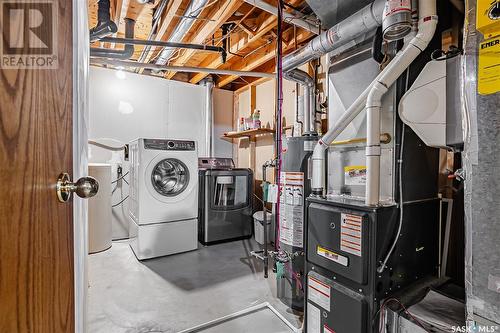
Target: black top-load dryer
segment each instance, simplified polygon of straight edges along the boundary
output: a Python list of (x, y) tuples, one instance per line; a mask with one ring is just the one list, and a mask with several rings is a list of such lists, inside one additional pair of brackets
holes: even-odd
[(229, 158), (199, 158), (199, 211), (198, 216), (199, 224), (198, 233), (200, 242), (205, 245), (232, 240), (247, 238), (251, 237), (252, 233), (252, 212), (253, 174), (250, 169), (238, 168), (233, 168), (233, 161)]

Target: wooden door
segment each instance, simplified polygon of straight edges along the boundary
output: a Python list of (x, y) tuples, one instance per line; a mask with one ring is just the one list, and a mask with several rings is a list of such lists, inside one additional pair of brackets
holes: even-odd
[[(58, 202), (54, 185), (60, 172), (72, 172), (72, 100), (73, 96), (72, 1), (64, 0), (53, 0), (50, 7), (38, 7), (42, 1), (17, 1), (22, 7), (15, 7), (16, 1), (2, 0), (1, 30), (2, 34), (2, 60), (0, 71), (0, 332), (48, 332), (74, 332), (74, 278), (72, 204)], [(21, 54), (37, 54), (41, 57), (50, 57), (57, 63), (46, 64), (40, 68), (12, 68), (11, 58), (5, 60), (4, 56), (17, 57)], [(12, 8), (18, 10), (10, 16)]]

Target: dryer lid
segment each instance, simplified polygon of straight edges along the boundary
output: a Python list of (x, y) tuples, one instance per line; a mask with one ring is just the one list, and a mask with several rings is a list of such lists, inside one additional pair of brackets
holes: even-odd
[(164, 196), (171, 197), (176, 196), (183, 192), (188, 187), (190, 176), (188, 168), (182, 161), (174, 158), (165, 158), (158, 162), (153, 169), (151, 175), (151, 181), (155, 191)]

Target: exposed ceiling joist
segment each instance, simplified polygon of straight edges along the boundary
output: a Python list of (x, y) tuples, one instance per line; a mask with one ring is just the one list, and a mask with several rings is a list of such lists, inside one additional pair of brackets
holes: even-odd
[[(240, 93), (248, 89), (249, 87), (258, 85), (273, 79), (273, 78), (264, 77), (260, 78), (254, 77), (246, 77), (242, 79), (244, 83), (243, 86), (236, 89), (234, 93)], [(275, 69), (275, 59), (272, 59), (263, 65), (257, 68), (259, 70), (257, 71), (268, 72), (273, 72)]]
[[(276, 41), (273, 42), (264, 47), (263, 49), (240, 61), (235, 65), (230, 67), (231, 70), (237, 70), (250, 71), (260, 66), (268, 61), (272, 59), (276, 56)], [(219, 88), (223, 87), (238, 78), (238, 76), (223, 76), (217, 83), (217, 87)], [(312, 35), (311, 33), (303, 30), (300, 30), (297, 34), (296, 39), (297, 43), (301, 43), (309, 39)], [(291, 41), (283, 46), (283, 53), (291, 50), (294, 48), (295, 40)], [(288, 29), (284, 32), (284, 36), (288, 34), (293, 33), (293, 29)]]
[[(248, 53), (251, 48), (255, 48), (255, 43), (261, 39), (261, 38), (275, 27), (277, 22), (276, 18), (272, 15), (266, 14), (267, 18), (259, 27), (253, 37), (245, 40), (243, 45), (240, 45), (240, 43), (236, 43), (231, 46), (231, 52), (227, 56), (227, 61), (229, 61), (236, 57), (234, 53), (243, 54)], [(217, 57), (209, 56), (199, 65), (203, 67), (213, 68), (217, 68), (223, 65), (221, 58)], [(190, 83), (197, 83), (208, 75), (204, 73), (199, 73), (193, 77), (190, 81)]]
[[(265, 44), (261, 39), (277, 26), (277, 17), (266, 12), (262, 12), (259, 16), (258, 20), (260, 23), (253, 36), (244, 41), (244, 43), (236, 43), (231, 46), (231, 51), (227, 56), (228, 63), (235, 60), (236, 56), (232, 53), (236, 53), (244, 55)], [(225, 68), (231, 64), (223, 64), (220, 57), (208, 56), (199, 64), (200, 67), (215, 68)], [(190, 83), (197, 83), (207, 76), (209, 74), (203, 73), (199, 73), (191, 78)], [(295, 6), (303, 2), (303, 0), (289, 0), (290, 5)]]
[[(161, 19), (160, 26), (156, 35), (154, 39), (155, 41), (166, 40), (166, 35), (173, 20), (176, 16), (179, 9), (183, 2), (183, 0), (174, 0), (170, 2), (165, 14)], [(145, 58), (145, 63), (149, 62), (154, 54), (156, 47), (152, 47), (148, 53)], [(142, 73), (143, 69), (138, 72)]]
[[(240, 69), (244, 72), (256, 69), (270, 73), (274, 72), (274, 64), (276, 40), (277, 17), (250, 4), (243, 0), (210, 0), (201, 13), (199, 19), (195, 20), (188, 32), (184, 35), (183, 42), (188, 43), (221, 46), (226, 44), (221, 27), (225, 24), (230, 24), (230, 38), (225, 62), (222, 64), (222, 57), (218, 54), (199, 52), (193, 49), (184, 49), (169, 60), (171, 71), (166, 73), (166, 78), (184, 81), (196, 84), (209, 74), (194, 72), (190, 74), (176, 75), (177, 68), (184, 66), (210, 68), (220, 70)], [(135, 38), (142, 40), (150, 38), (154, 41), (168, 41), (172, 33), (192, 0), (155, 0), (143, 5), (136, 0), (111, 0), (111, 17), (119, 27), (116, 37), (124, 37), (125, 18), (130, 18), (136, 20)], [(283, 40), (284, 52), (289, 52), (313, 36), (302, 28), (294, 28), (289, 22), (285, 22), (285, 32)], [(218, 87), (227, 86), (234, 81), (239, 75), (243, 75), (241, 79), (230, 85), (231, 89), (239, 89), (242, 85), (262, 82), (255, 78), (249, 78), (238, 72), (220, 72)], [(151, 46), (143, 55), (141, 62), (152, 63), (164, 47), (158, 46)], [(89, 6), (89, 27), (95, 26), (97, 20), (97, 0), (88, 0)], [(166, 4), (154, 33), (152, 33), (152, 28), (154, 8), (162, 3)], [(289, 4), (295, 7), (299, 6), (308, 12), (307, 6), (302, 6), (305, 0), (286, 0)], [(138, 59), (144, 48), (144, 45), (136, 45), (132, 61)], [(108, 42), (103, 46), (119, 50), (123, 47), (123, 43), (112, 44)], [(103, 42), (97, 42), (91, 46), (102, 47)], [(263, 0), (270, 4), (275, 4), (276, 0)]]
[[(194, 33), (189, 42), (195, 44), (200, 44), (215, 33), (226, 21), (230, 17), (238, 10), (243, 3), (243, 0), (222, 0), (218, 5), (218, 7), (214, 8), (207, 16), (215, 19), (207, 22), (203, 27)], [(196, 51), (194, 50), (188, 50), (173, 62), (172, 65), (182, 65), (186, 63)], [(175, 72), (170, 72), (165, 76), (169, 79), (175, 75)]]

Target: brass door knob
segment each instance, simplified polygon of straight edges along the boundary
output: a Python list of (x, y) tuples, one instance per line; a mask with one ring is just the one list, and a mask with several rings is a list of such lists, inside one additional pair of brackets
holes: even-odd
[(56, 187), (57, 196), (60, 202), (69, 202), (72, 193), (76, 193), (79, 197), (84, 198), (89, 198), (94, 196), (98, 193), (99, 185), (96, 179), (92, 177), (83, 177), (78, 179), (76, 183), (73, 183), (70, 178), (69, 174), (65, 173), (61, 173), (58, 178), (57, 182)]

